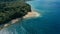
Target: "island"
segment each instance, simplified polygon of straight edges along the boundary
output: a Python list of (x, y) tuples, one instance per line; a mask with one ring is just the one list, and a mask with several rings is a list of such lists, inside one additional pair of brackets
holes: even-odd
[(19, 2), (21, 1), (17, 2), (0, 2), (0, 30), (13, 24), (17, 23), (17, 22), (22, 20), (23, 19), (24, 19), (32, 17), (35, 18), (33, 17), (38, 17), (40, 14), (37, 12), (31, 9), (31, 6), (23, 1), (24, 2)]

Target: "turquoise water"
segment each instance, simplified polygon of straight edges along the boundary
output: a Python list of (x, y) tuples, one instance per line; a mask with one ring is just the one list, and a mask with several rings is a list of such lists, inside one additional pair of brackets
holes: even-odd
[(0, 31), (0, 34), (60, 34), (60, 0), (36, 0), (27, 2), (28, 3), (32, 6), (32, 9), (34, 9), (42, 15), (42, 17), (32, 18), (34, 19), (30, 18), (32, 19), (27, 19), (20, 22), (16, 24), (12, 25), (11, 26)]

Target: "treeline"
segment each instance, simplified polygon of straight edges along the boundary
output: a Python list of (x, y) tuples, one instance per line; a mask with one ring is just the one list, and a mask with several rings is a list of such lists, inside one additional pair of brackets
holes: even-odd
[(21, 3), (17, 2), (18, 3), (0, 3), (0, 24), (3, 24), (7, 23), (11, 20), (17, 18), (21, 18), (29, 12), (31, 11), (31, 6), (29, 4), (25, 3)]

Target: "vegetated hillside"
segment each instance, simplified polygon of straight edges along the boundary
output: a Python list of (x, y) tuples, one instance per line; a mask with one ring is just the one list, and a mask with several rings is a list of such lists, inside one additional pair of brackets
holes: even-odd
[(3, 24), (7, 23), (11, 20), (17, 18), (21, 18), (29, 12), (31, 11), (31, 6), (29, 4), (25, 3), (21, 3), (17, 2), (18, 3), (0, 3), (0, 24)]

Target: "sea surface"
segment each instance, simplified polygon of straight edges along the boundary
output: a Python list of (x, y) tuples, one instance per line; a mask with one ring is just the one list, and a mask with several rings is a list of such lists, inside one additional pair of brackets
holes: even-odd
[(28, 1), (26, 2), (32, 6), (32, 9), (36, 10), (38, 12), (42, 15), (36, 18), (25, 19), (21, 21), (18, 22), (20, 23), (15, 24), (1, 30), (0, 33), (1, 34), (60, 34), (60, 0), (35, 0), (31, 1)]

